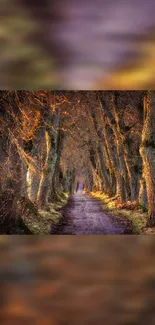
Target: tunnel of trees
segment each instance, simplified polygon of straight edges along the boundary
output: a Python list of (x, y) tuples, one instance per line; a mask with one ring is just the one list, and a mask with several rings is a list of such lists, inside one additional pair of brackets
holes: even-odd
[(10, 216), (16, 217), (16, 212), (20, 205), (20, 215), (24, 208), (24, 202), (31, 202), (35, 208), (46, 208), (49, 203), (59, 199), (66, 193), (73, 193), (77, 188), (78, 181), (83, 182), (87, 192), (101, 191), (116, 199), (119, 203), (135, 202), (148, 212), (148, 225), (155, 225), (155, 91), (53, 91), (47, 90), (45, 91), (0, 91), (0, 98), (0, 211), (1, 221)]

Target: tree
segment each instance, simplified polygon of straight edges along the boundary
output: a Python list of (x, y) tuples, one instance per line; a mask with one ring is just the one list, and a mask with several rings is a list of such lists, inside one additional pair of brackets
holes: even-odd
[(149, 224), (154, 226), (155, 222), (155, 92), (153, 91), (148, 91), (146, 96), (144, 98), (144, 122), (142, 136), (142, 143), (140, 149), (140, 151), (143, 161), (144, 177), (146, 181), (146, 185), (148, 202)]

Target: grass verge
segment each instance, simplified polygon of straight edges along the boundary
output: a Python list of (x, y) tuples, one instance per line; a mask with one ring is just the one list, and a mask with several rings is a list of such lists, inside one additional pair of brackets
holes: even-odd
[(62, 194), (64, 195), (60, 197), (59, 200), (52, 203), (49, 203), (47, 207), (44, 209), (38, 209), (37, 213), (36, 214), (32, 213), (34, 214), (29, 213), (29, 214), (25, 219), (25, 224), (30, 230), (33, 234), (40, 235), (47, 235), (51, 233), (51, 228), (53, 224), (54, 226), (60, 222), (60, 220), (62, 217), (61, 213), (59, 211), (66, 203), (68, 199), (68, 195), (65, 193)]
[(103, 210), (104, 211), (110, 214), (114, 217), (118, 217), (116, 218), (121, 220), (119, 221), (125, 223), (128, 221), (130, 222), (132, 235), (133, 234), (146, 234), (148, 233), (148, 229), (146, 227), (147, 219), (148, 217), (147, 212), (142, 212), (144, 211), (140, 208), (139, 208), (136, 202), (128, 202), (123, 205), (124, 204), (119, 204), (117, 198), (111, 198), (106, 194), (100, 191), (96, 191), (98, 192), (91, 192), (91, 197), (95, 199), (99, 200)]

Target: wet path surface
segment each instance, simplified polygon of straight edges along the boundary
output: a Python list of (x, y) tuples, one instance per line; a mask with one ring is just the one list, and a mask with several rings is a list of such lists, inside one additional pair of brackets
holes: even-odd
[(70, 197), (67, 205), (62, 209), (62, 213), (63, 217), (61, 223), (57, 227), (52, 228), (51, 234), (77, 235), (100, 235), (125, 234), (127, 233), (126, 226), (119, 221), (115, 216), (115, 218), (106, 214), (101, 208), (100, 203), (96, 200), (93, 199), (86, 195), (82, 194), (75, 194)]

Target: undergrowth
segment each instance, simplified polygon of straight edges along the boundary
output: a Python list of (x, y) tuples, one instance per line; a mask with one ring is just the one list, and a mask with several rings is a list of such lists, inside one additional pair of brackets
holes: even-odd
[(44, 209), (40, 209), (26, 197), (16, 197), (13, 192), (9, 191), (4, 191), (0, 193), (0, 234), (35, 234), (45, 235), (51, 233), (51, 229), (52, 225), (59, 223), (62, 214), (58, 211), (67, 203), (68, 195), (65, 193), (63, 193), (59, 200), (48, 204)]

